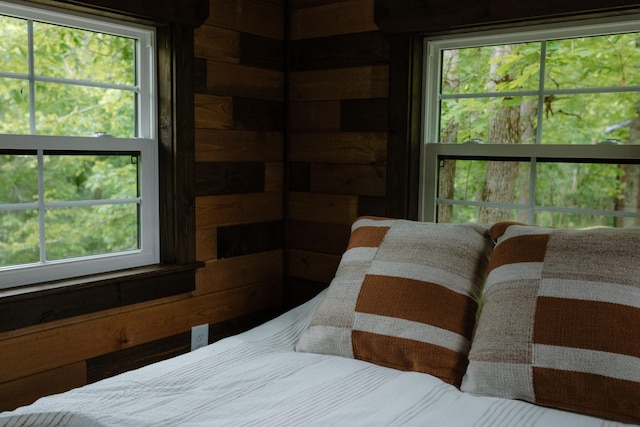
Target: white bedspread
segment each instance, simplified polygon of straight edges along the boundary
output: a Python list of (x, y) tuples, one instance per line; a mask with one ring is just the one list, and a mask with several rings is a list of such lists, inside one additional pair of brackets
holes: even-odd
[(174, 426), (458, 426), (587, 427), (614, 427), (623, 424), (541, 407), (518, 401), (472, 396), (425, 374), (398, 371), (351, 359), (293, 352), (294, 345), (319, 301), (319, 297), (276, 319), (250, 331), (218, 342), (193, 352), (58, 395), (43, 398), (29, 406), (0, 414), (0, 426), (79, 426), (83, 427)]

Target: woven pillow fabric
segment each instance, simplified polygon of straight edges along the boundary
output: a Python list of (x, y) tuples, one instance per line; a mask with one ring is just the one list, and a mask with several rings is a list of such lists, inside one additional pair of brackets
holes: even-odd
[(326, 294), (296, 346), (297, 351), (320, 353), (354, 358), (397, 369), (427, 373), (438, 377), (446, 382), (459, 386), (466, 365), (471, 336), (474, 328), (477, 305), (476, 300), (485, 277), (490, 252), (493, 246), (486, 227), (475, 225), (436, 224), (404, 220), (363, 217), (354, 222), (349, 243)]
[(607, 228), (571, 230), (500, 223), (491, 228), (491, 235), (498, 240), (490, 262), (482, 308), (469, 357), (469, 365), (460, 389), (471, 393), (523, 400), (543, 405), (625, 422), (640, 423), (640, 230)]

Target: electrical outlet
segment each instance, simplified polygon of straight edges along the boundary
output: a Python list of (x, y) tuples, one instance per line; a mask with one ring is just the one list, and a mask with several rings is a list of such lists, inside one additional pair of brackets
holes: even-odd
[(192, 327), (191, 334), (191, 352), (201, 347), (208, 345), (208, 334), (209, 324), (203, 324), (196, 326)]

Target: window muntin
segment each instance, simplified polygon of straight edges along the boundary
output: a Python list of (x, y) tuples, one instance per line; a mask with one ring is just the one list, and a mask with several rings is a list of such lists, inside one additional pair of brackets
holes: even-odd
[(0, 32), (7, 36), (0, 37), (1, 55), (11, 60), (0, 63), (0, 238), (0, 288), (153, 264), (159, 261), (158, 238), (157, 153), (154, 51), (154, 31), (149, 28), (99, 20), (90, 17), (14, 5), (0, 2)]
[[(581, 26), (527, 28), (517, 32), (475, 34), (469, 37), (432, 39), (425, 42), (426, 68), (424, 138), (421, 216), (425, 220), (456, 221), (518, 220), (531, 223), (561, 226), (595, 225), (600, 224), (623, 226), (639, 225), (637, 195), (633, 191), (640, 181), (637, 171), (640, 155), (639, 112), (635, 110), (640, 103), (640, 91), (635, 64), (640, 57), (637, 21), (615, 22), (594, 21)], [(481, 172), (480, 162), (508, 169), (511, 163), (517, 166), (500, 182), (486, 182), (485, 176), (499, 177), (501, 173)], [(587, 177), (603, 176), (591, 183), (583, 182), (575, 189), (576, 176), (559, 173), (565, 169), (576, 175), (581, 168)], [(464, 179), (473, 181), (470, 187), (458, 189), (463, 171), (476, 171)], [(499, 188), (503, 196), (491, 198), (492, 187)], [(460, 192), (469, 193), (474, 186), (471, 196), (459, 197)]]

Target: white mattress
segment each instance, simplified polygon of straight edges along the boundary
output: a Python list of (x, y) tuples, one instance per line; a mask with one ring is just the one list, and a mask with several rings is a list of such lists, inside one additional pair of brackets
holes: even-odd
[(623, 424), (537, 406), (522, 402), (469, 395), (429, 375), (394, 370), (351, 359), (305, 353), (293, 352), (294, 345), (319, 301), (320, 296), (276, 319), (250, 331), (218, 342), (190, 353), (54, 396), (43, 398), (29, 406), (0, 414), (0, 426), (118, 426), (373, 426), (445, 426), (611, 427)]

